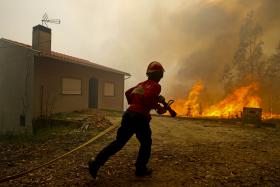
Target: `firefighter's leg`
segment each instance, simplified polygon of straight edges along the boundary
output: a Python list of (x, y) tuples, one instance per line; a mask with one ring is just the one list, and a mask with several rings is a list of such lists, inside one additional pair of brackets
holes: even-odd
[(131, 125), (130, 124), (130, 116), (126, 113), (125, 113), (122, 120), (121, 125), (117, 132), (117, 136), (116, 139), (107, 146), (97, 155), (95, 159), (92, 159), (89, 163), (89, 167), (91, 175), (95, 178), (98, 170), (100, 167), (100, 166), (104, 165), (107, 160), (113, 155), (123, 148), (123, 147), (128, 141), (131, 138), (135, 131), (133, 126)]
[(143, 175), (149, 175), (150, 173), (151, 172), (147, 170), (147, 164), (149, 160), (151, 153), (151, 147), (152, 143), (151, 134), (151, 130), (148, 122), (146, 123), (140, 124), (143, 125), (136, 129), (136, 136), (140, 143), (140, 146), (136, 163), (136, 175), (140, 176)]

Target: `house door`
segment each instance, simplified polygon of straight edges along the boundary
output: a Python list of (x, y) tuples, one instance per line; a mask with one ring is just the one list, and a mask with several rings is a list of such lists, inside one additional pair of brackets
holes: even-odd
[(93, 78), (89, 80), (89, 108), (97, 108), (98, 106), (98, 80), (94, 78)]

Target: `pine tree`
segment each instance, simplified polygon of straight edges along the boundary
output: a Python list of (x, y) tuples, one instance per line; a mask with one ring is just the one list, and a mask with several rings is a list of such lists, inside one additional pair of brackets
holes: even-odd
[(263, 52), (263, 41), (261, 40), (262, 32), (262, 28), (259, 26), (254, 18), (254, 13), (250, 12), (245, 19), (243, 24), (240, 29), (239, 38), (239, 45), (234, 55), (233, 60), (231, 64), (225, 67), (224, 74), (224, 81), (226, 90), (230, 90), (235, 87), (243, 84), (248, 82), (255, 81), (263, 75), (263, 69), (264, 61), (262, 60)]

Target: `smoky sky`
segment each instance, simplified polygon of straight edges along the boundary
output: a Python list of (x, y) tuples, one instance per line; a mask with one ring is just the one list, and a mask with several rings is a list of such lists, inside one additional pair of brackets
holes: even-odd
[(0, 36), (21, 42), (31, 44), (32, 27), (41, 23), (41, 17), (46, 12), (50, 18), (61, 18), (61, 25), (48, 25), (52, 30), (52, 50), (85, 59), (130, 73), (132, 77), (125, 82), (127, 88), (132, 86), (146, 79), (145, 73), (147, 65), (154, 60), (161, 62), (166, 70), (164, 77), (161, 82), (162, 88), (162, 94), (168, 97), (183, 97), (195, 81), (201, 80), (204, 84), (205, 89), (222, 94), (223, 90), (221, 80), (224, 65), (231, 62), (234, 53), (238, 45), (239, 30), (247, 13), (254, 10), (256, 19), (263, 28), (264, 53), (270, 56), (280, 39), (279, 35), (280, 31), (279, 21), (280, 17), (280, 1), (276, 0), (152, 0), (121, 0), (117, 1), (113, 0), (85, 0), (81, 1), (71, 0), (50, 1), (34, 0), (25, 1), (15, 0), (0, 0)]
[(193, 39), (193, 42), (200, 46), (190, 53), (182, 57), (177, 65), (177, 73), (178, 81), (174, 84), (172, 90), (176, 90), (176, 92), (169, 92), (170, 94), (179, 97), (181, 97), (188, 91), (192, 84), (198, 80), (202, 81), (207, 91), (214, 95), (222, 96), (224, 93), (222, 80), (223, 72), (225, 65), (231, 63), (234, 53), (238, 46), (239, 38), (239, 30), (247, 14), (252, 11), (254, 12), (256, 21), (263, 29), (263, 34), (262, 39), (265, 43), (264, 48), (265, 55), (270, 55), (280, 40), (280, 36), (277, 36), (280, 30), (279, 19), (280, 2), (271, 0), (267, 1), (243, 1), (217, 1), (210, 3), (203, 3), (199, 9), (194, 9), (192, 13), (182, 12), (176, 16), (182, 19), (180, 22), (181, 27), (185, 30), (186, 34), (190, 34)]

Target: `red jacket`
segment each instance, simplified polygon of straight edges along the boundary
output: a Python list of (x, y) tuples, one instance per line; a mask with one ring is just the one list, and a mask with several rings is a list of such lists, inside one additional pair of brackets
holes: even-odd
[(161, 91), (161, 87), (159, 83), (153, 80), (147, 80), (145, 81), (140, 83), (136, 86), (131, 88), (125, 92), (126, 97), (129, 105), (128, 111), (132, 111), (140, 113), (147, 117), (147, 119), (151, 119), (150, 111), (153, 109), (157, 109), (159, 106), (158, 101), (159, 103), (159, 95)]

